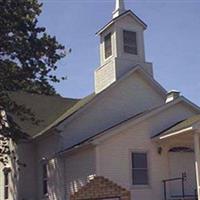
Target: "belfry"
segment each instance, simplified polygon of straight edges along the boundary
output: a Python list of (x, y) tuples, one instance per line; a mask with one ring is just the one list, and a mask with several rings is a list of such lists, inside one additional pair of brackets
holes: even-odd
[(144, 37), (144, 32), (148, 26), (130, 10), (125, 10), (124, 0), (116, 0), (115, 10), (113, 12), (111, 21), (109, 22), (102, 28), (96, 33), (100, 38), (100, 67), (96, 69), (95, 74), (95, 93), (99, 93), (106, 88), (116, 81), (122, 76), (137, 65), (139, 65), (148, 73), (153, 77), (152, 63), (146, 62), (145, 60)]

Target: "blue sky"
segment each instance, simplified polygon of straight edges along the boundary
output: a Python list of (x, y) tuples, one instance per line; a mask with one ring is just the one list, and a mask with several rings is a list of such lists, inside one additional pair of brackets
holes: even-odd
[[(137, 15), (149, 26), (145, 33), (145, 39), (146, 61), (153, 62), (155, 78), (168, 90), (175, 89), (180, 91), (185, 96), (199, 105), (200, 105), (200, 0), (154, 0), (150, 1), (144, 0), (125, 0), (126, 9), (131, 9)], [(83, 97), (94, 91), (93, 74), (94, 70), (99, 64), (99, 48), (98, 50), (99, 39), (95, 34), (97, 30), (107, 23), (111, 18), (112, 12), (114, 8), (115, 0), (41, 0), (43, 3), (43, 11), (39, 18), (39, 24), (45, 26), (50, 34), (55, 35), (58, 41), (63, 44), (68, 48), (72, 48), (72, 53), (62, 60), (59, 64), (58, 76), (68, 75), (67, 80), (55, 85), (56, 89), (62, 96), (69, 97)]]

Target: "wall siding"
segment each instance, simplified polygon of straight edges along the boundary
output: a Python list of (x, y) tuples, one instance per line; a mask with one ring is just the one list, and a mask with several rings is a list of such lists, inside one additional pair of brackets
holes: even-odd
[[(162, 180), (168, 177), (169, 173), (168, 168), (168, 155), (166, 150), (164, 146), (161, 156), (158, 154), (157, 149), (158, 146), (150, 138), (154, 132), (155, 135), (162, 127), (162, 129), (167, 128), (172, 122), (172, 118), (174, 123), (185, 118), (190, 116), (194, 114), (194, 112), (181, 104), (179, 104), (155, 116), (148, 119), (143, 122), (129, 128), (106, 140), (101, 144), (97, 146), (98, 158), (98, 162), (99, 164), (97, 174), (98, 175), (106, 177), (121, 185), (126, 188), (131, 190), (131, 195), (133, 200), (158, 200), (162, 199), (163, 195), (163, 189)], [(132, 179), (131, 178), (132, 174), (131, 169), (131, 158), (130, 156), (132, 151), (138, 151), (147, 152), (149, 161), (149, 176), (150, 182), (149, 186), (141, 187), (134, 187), (131, 183)]]
[(146, 110), (155, 107), (164, 103), (164, 99), (155, 89), (151, 87), (147, 81), (143, 79), (142, 75), (136, 72), (131, 75), (117, 85), (117, 87), (111, 88), (110, 91), (106, 92), (100, 97), (98, 98), (85, 109), (83, 109), (79, 115), (74, 116), (74, 118), (68, 120), (60, 125), (61, 133), (64, 139), (64, 145), (66, 148), (71, 146), (83, 140), (88, 137), (92, 136), (119, 122)]
[(37, 154), (36, 166), (37, 176), (37, 199), (43, 199), (45, 198), (43, 194), (42, 183), (42, 166), (44, 162), (46, 162), (48, 166), (48, 171), (49, 181), (48, 179), (49, 200), (61, 200), (63, 197), (64, 192), (63, 181), (63, 175), (62, 177), (63, 171), (63, 163), (62, 159), (59, 158), (61, 157), (54, 157), (56, 156), (54, 155), (62, 149), (62, 139), (59, 134), (55, 133), (54, 134), (46, 137), (36, 142)]
[(78, 190), (79, 188), (87, 183), (90, 177), (95, 175), (96, 174), (95, 153), (95, 149), (92, 147), (80, 151), (69, 156), (65, 155), (63, 155), (63, 159), (65, 160), (65, 174), (66, 172), (65, 182), (67, 195), (67, 199), (69, 199), (70, 194), (72, 194)]

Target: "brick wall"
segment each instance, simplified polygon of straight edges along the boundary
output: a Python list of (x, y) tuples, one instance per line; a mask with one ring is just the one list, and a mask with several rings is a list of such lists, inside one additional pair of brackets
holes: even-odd
[(130, 192), (124, 188), (118, 185), (106, 178), (99, 176), (91, 180), (91, 181), (81, 188), (76, 192), (70, 196), (70, 200), (77, 200), (96, 199), (105, 199), (110, 198), (108, 199), (114, 198), (118, 198), (121, 200), (130, 200)]

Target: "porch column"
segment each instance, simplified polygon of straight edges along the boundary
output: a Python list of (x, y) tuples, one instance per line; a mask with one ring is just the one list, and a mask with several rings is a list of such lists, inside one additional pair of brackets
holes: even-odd
[(194, 142), (195, 158), (195, 168), (196, 176), (197, 190), (198, 200), (200, 200), (200, 145), (199, 138), (200, 140), (199, 134), (200, 134), (199, 132), (195, 132), (194, 135)]

